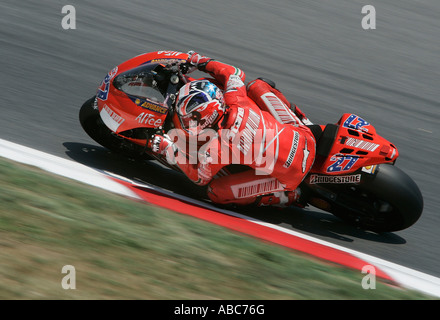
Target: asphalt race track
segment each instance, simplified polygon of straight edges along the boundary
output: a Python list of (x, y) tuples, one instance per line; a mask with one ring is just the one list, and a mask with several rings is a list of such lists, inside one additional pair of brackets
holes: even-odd
[[(313, 208), (288, 214), (275, 212), (255, 213), (259, 218), (435, 276), (440, 276), (440, 187), (440, 128), (440, 2), (436, 0), (389, 0), (351, 1), (345, 0), (311, 1), (273, 0), (173, 1), (71, 0), (59, 1), (3, 0), (0, 4), (0, 39), (1, 93), (0, 138), (85, 164), (149, 183), (194, 197), (200, 192), (181, 177), (154, 164), (131, 163), (108, 153), (91, 140), (82, 130), (78, 121), (78, 111), (83, 102), (95, 94), (96, 89), (108, 71), (121, 62), (141, 53), (159, 50), (195, 51), (240, 67), (246, 72), (248, 81), (260, 76), (268, 77), (316, 123), (336, 122), (344, 112), (355, 113), (370, 121), (382, 135), (399, 147), (400, 157), (396, 164), (414, 179), (424, 195), (425, 208), (421, 219), (412, 227), (404, 231), (379, 235), (354, 229), (333, 217)], [(376, 10), (376, 30), (362, 29), (362, 6), (372, 4)], [(68, 4), (76, 8), (76, 29), (65, 30), (62, 26), (62, 7)]]

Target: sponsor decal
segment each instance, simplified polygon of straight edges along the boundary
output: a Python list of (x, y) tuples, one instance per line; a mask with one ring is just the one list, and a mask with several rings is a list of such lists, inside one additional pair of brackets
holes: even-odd
[(359, 183), (361, 180), (361, 174), (352, 175), (340, 176), (327, 176), (314, 174), (310, 176), (310, 184), (320, 184), (324, 183), (331, 184), (342, 184), (355, 183)]
[(368, 151), (375, 151), (379, 146), (379, 144), (377, 144), (370, 142), (353, 138), (348, 138), (346, 142), (345, 141), (345, 145), (357, 148)]
[(294, 137), (293, 139), (291, 148), (287, 159), (283, 166), (285, 168), (289, 168), (291, 165), (295, 157), (299, 142), (299, 133), (295, 131), (294, 133)]
[(213, 123), (214, 123), (218, 116), (218, 114), (217, 110), (214, 110), (212, 114), (208, 116), (206, 120), (201, 127), (201, 129), (203, 129), (207, 127)]
[(361, 130), (365, 132), (368, 132), (368, 128), (367, 127), (371, 124), (358, 116), (354, 114), (352, 114), (344, 121), (343, 126), (343, 127), (351, 129)]
[(161, 59), (153, 59), (144, 63), (144, 64), (149, 63), (155, 63), (172, 64), (177, 63), (181, 61), (183, 62), (187, 60), (181, 59), (163, 58)]
[(272, 115), (280, 122), (283, 123), (296, 124), (300, 124), (301, 122), (297, 116), (293, 113), (283, 101), (271, 92), (261, 95), (261, 99), (262, 99)]
[(135, 104), (141, 107), (161, 114), (165, 114), (168, 112), (168, 108), (158, 105), (154, 104), (144, 100), (139, 99), (135, 99)]
[(284, 190), (284, 188), (278, 180), (274, 178), (266, 178), (264, 179), (258, 180), (244, 183), (231, 186), (231, 189), (236, 199), (245, 198), (253, 196), (280, 191)]
[(105, 104), (100, 113), (101, 118), (108, 128), (115, 132), (116, 132), (119, 127), (125, 120), (125, 119), (120, 116), (109, 107)]
[(249, 114), (245, 127), (242, 131), (242, 133), (240, 137), (238, 148), (245, 156), (251, 148), (258, 128), (260, 123), (260, 115), (251, 109), (249, 109)]
[(166, 56), (178, 56), (184, 53), (181, 52), (168, 50), (164, 50), (166, 51), (159, 51), (156, 53), (161, 54), (162, 54)]
[(161, 126), (162, 124), (162, 119), (157, 119), (154, 115), (147, 112), (142, 112), (142, 113), (138, 115), (135, 119), (136, 120), (141, 124), (145, 124), (149, 126), (154, 127), (156, 128)]
[(355, 156), (349, 156), (337, 154), (331, 157), (330, 161), (334, 162), (333, 164), (328, 167), (327, 168), (326, 172), (337, 172), (346, 171), (350, 170), (357, 161), (358, 161), (359, 157)]
[(370, 166), (362, 167), (361, 171), (369, 174), (374, 174), (376, 170), (377, 166), (378, 165), (372, 165)]

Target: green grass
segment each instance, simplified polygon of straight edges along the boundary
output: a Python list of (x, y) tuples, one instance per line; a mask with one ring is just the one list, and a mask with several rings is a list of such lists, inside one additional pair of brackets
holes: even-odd
[[(421, 294), (387, 285), (378, 281), (375, 290), (363, 290), (361, 283), (364, 276), (361, 272), (329, 264), (313, 258), (200, 220), (129, 199), (46, 173), (34, 168), (0, 160), (0, 299), (226, 299), (393, 299), (431, 299)], [(67, 275), (60, 272), (65, 265), (74, 265), (76, 273), (76, 290), (62, 289), (61, 280)]]

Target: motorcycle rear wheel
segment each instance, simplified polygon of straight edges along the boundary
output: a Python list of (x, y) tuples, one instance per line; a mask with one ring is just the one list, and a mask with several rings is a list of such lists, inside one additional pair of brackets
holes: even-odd
[(393, 232), (405, 229), (413, 225), (420, 217), (423, 210), (423, 197), (416, 183), (404, 172), (395, 166), (388, 164), (381, 164), (377, 169), (377, 174), (373, 177), (364, 176), (365, 178), (363, 183), (355, 186), (347, 186), (343, 192), (339, 192), (336, 198), (331, 204), (330, 212), (343, 220), (360, 228), (380, 233), (383, 232)]

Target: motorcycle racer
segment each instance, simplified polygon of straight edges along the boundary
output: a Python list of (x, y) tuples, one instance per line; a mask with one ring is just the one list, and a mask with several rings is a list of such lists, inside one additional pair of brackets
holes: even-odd
[[(152, 150), (162, 155), (167, 155), (167, 160), (172, 161), (180, 150), (188, 150), (188, 141), (197, 136), (197, 155), (185, 153), (185, 161), (176, 161), (178, 166), (190, 180), (199, 185), (208, 185), (208, 196), (214, 203), (244, 205), (254, 204), (259, 206), (266, 205), (288, 206), (299, 199), (298, 186), (312, 167), (315, 157), (316, 142), (312, 133), (306, 125), (310, 123), (298, 107), (291, 104), (272, 82), (259, 78), (245, 86), (245, 73), (238, 68), (204, 56), (194, 52), (189, 52), (188, 63), (191, 72), (197, 69), (212, 75), (212, 80), (196, 80), (188, 83), (181, 88), (177, 96), (173, 121), (175, 126), (187, 139), (173, 139), (167, 135), (155, 134), (148, 143)], [(200, 147), (201, 136), (209, 136), (209, 141)], [(231, 169), (231, 164), (240, 164), (238, 173)]]
[[(244, 73), (236, 68), (199, 55), (167, 50), (144, 53), (121, 63), (108, 72), (93, 97), (84, 102), (80, 109), (79, 120), (84, 131), (96, 142), (110, 151), (130, 159), (149, 160), (155, 159), (173, 171), (180, 172), (197, 184), (203, 185), (204, 195), (217, 203), (232, 204), (233, 208), (241, 204), (314, 206), (362, 229), (377, 232), (393, 232), (408, 228), (420, 219), (423, 209), (423, 195), (413, 179), (394, 165), (400, 154), (395, 145), (377, 133), (375, 127), (362, 117), (352, 113), (344, 113), (336, 123), (306, 125), (308, 121), (296, 106), (288, 102), (271, 81), (259, 78), (244, 86)], [(188, 69), (200, 69), (212, 75), (192, 76), (187, 75)], [(302, 191), (299, 200), (296, 190)], [(314, 137), (318, 145), (315, 152)]]

